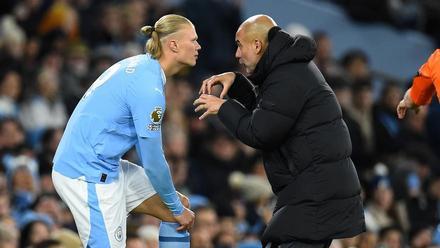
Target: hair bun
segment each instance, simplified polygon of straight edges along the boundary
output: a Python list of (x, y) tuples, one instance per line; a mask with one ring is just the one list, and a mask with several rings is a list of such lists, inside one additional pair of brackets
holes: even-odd
[(147, 36), (150, 36), (155, 29), (153, 26), (145, 26), (143, 27), (142, 27), (140, 31), (141, 31), (141, 33)]

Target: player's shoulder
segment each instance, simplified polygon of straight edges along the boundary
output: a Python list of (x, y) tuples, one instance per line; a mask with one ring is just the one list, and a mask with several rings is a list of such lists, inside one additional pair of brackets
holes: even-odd
[(143, 55), (138, 55), (125, 59), (120, 62), (122, 66), (121, 73), (126, 74), (123, 81), (134, 92), (152, 93), (156, 88), (161, 89), (165, 79), (164, 79), (162, 70), (158, 61), (152, 58), (147, 54), (141, 54)]
[(436, 49), (432, 55), (431, 57), (433, 58), (429, 59), (433, 61), (431, 62), (437, 66), (440, 66), (440, 49)]
[(125, 59), (119, 62), (120, 66), (120, 73), (126, 83), (140, 84), (145, 86), (145, 81), (151, 82), (155, 82), (158, 84), (162, 81), (161, 72), (162, 71), (160, 65), (158, 61), (152, 58), (147, 54), (142, 54), (134, 56)]
[(121, 67), (121, 72), (125, 73), (128, 76), (137, 76), (141, 75), (142, 76), (146, 74), (153, 75), (160, 75), (161, 71), (160, 65), (158, 61), (152, 58), (151, 57), (150, 55), (146, 54), (140, 54), (121, 60), (119, 63)]
[(420, 74), (428, 77), (432, 77), (434, 73), (440, 69), (440, 49), (436, 49), (430, 56), (426, 63), (422, 65), (419, 71)]

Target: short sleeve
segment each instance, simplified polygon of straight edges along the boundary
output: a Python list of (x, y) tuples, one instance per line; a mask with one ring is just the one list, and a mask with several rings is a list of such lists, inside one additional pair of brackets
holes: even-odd
[(418, 75), (414, 77), (413, 82), (410, 93), (410, 95), (415, 104), (420, 105), (425, 105), (430, 103), (433, 96), (436, 90), (438, 96), (440, 92), (440, 78), (438, 74), (440, 66), (440, 51), (438, 48), (420, 68)]
[(141, 79), (135, 79), (129, 83), (126, 96), (129, 109), (131, 113), (136, 131), (139, 137), (157, 137), (161, 135), (161, 127), (166, 105), (163, 85), (161, 76), (148, 73), (143, 75)]

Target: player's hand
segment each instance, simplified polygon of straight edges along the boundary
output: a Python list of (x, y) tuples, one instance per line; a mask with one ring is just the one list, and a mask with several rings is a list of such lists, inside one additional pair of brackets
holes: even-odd
[(201, 120), (205, 118), (209, 115), (216, 115), (218, 112), (221, 106), (226, 100), (220, 98), (212, 95), (202, 94), (199, 98), (194, 101), (193, 105), (196, 106), (195, 112), (200, 112), (198, 111), (204, 110), (204, 113), (198, 118)]
[(176, 222), (180, 224), (180, 226), (176, 229), (177, 231), (190, 230), (194, 224), (195, 216), (194, 212), (189, 209), (185, 207), (183, 213), (177, 216), (174, 216)]
[(404, 98), (400, 101), (397, 107), (397, 114), (399, 119), (403, 119), (405, 116), (408, 109), (412, 109), (415, 110), (416, 114), (419, 110), (419, 106), (414, 103), (409, 95), (410, 91), (409, 89), (405, 94)]
[(224, 98), (232, 85), (235, 79), (235, 73), (231, 72), (227, 72), (225, 73), (224, 73), (212, 76), (209, 78), (203, 81), (201, 87), (199, 91), (199, 94), (211, 94), (212, 88), (214, 86), (218, 84), (222, 84), (223, 88), (220, 94), (220, 98)]

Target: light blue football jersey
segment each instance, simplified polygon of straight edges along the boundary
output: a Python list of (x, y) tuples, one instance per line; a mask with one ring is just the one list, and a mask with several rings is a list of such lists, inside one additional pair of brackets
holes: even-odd
[(161, 135), (161, 128), (162, 118), (165, 111), (165, 97), (164, 92), (165, 76), (158, 61), (152, 58), (147, 54), (142, 54), (125, 59), (115, 64), (105, 71), (91, 86), (79, 102), (69, 120), (65, 131), (56, 152), (53, 162), (55, 171), (71, 178), (76, 178), (84, 176), (87, 181), (98, 183), (108, 183), (117, 178), (120, 158), (138, 141), (138, 137), (156, 137)]

